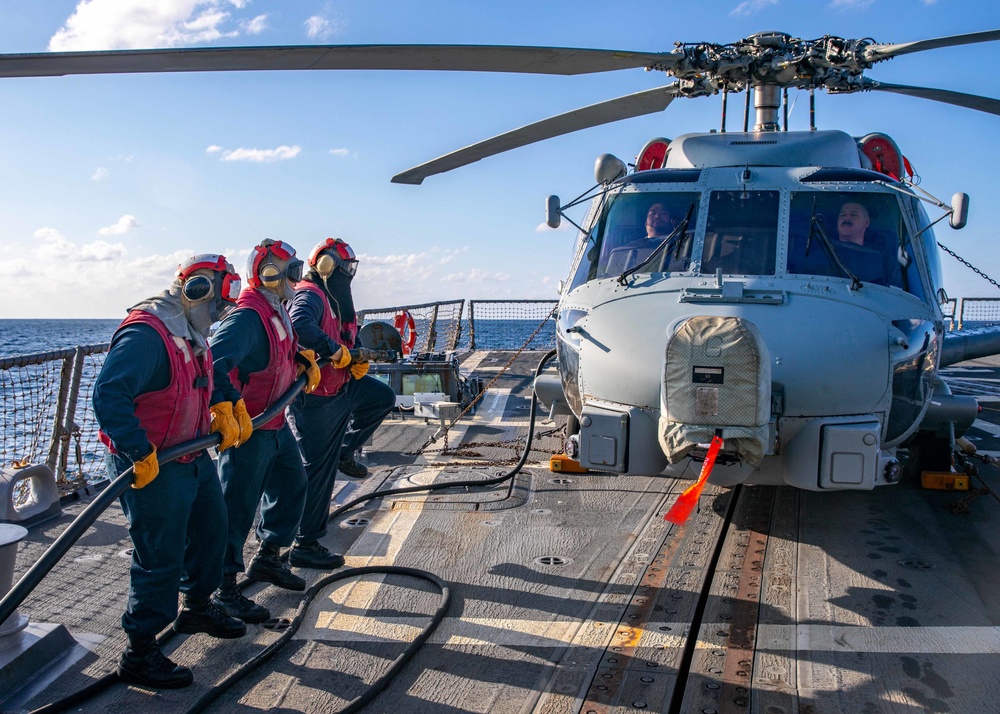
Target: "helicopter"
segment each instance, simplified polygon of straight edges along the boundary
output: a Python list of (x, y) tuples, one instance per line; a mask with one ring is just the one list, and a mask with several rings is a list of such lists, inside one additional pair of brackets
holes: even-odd
[[(805, 40), (780, 32), (761, 32), (730, 44), (678, 43), (670, 53), (517, 46), (383, 45), (210, 48), (0, 55), (0, 76), (243, 70), (423, 69), (568, 75), (642, 68), (671, 75), (678, 81), (552, 117), (461, 149), (393, 176), (394, 183), (413, 184), (496, 154), (577, 130), (665, 110), (676, 99), (724, 95), (721, 131), (653, 139), (638, 152), (633, 169), (611, 154), (597, 158), (594, 190), (565, 206), (554, 196), (547, 200), (547, 223), (556, 228), (571, 205), (591, 200), (556, 313), (557, 371), (537, 378), (534, 391), (552, 413), (571, 417), (565, 451), (583, 467), (622, 474), (688, 475), (697, 470), (713, 435), (724, 440), (712, 481), (723, 486), (741, 483), (787, 484), (807, 490), (869, 489), (901, 480), (900, 449), (909, 448), (911, 466), (946, 469), (954, 439), (973, 423), (978, 408), (974, 398), (952, 395), (937, 373), (941, 366), (1000, 351), (1000, 339), (994, 330), (945, 334), (941, 306), (946, 300), (932, 226), (946, 216), (954, 229), (965, 225), (969, 197), (957, 193), (950, 205), (922, 194), (908, 177), (908, 161), (889, 135), (876, 133), (857, 138), (836, 130), (816, 131), (810, 101), (810, 131), (787, 131), (788, 89), (839, 94), (874, 91), (901, 94), (1000, 115), (1000, 100), (944, 90), (879, 82), (863, 74), (877, 63), (905, 54), (1000, 39), (1000, 29), (899, 44), (833, 37)], [(743, 132), (727, 132), (728, 97), (741, 91), (745, 96)], [(844, 207), (856, 207), (853, 229), (864, 223), (860, 243), (841, 237)], [(647, 231), (647, 218), (654, 205), (667, 217), (660, 232)], [(937, 221), (929, 219), (923, 201), (945, 211)]]

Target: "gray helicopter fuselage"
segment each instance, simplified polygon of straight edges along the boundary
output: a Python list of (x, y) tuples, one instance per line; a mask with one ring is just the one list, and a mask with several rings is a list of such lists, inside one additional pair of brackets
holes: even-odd
[[(560, 302), (557, 335), (561, 387), (567, 406), (581, 422), (577, 445), (582, 466), (626, 473), (698, 473), (701, 443), (717, 432), (736, 447), (714, 472), (713, 483), (787, 483), (807, 489), (869, 488), (898, 479), (895, 448), (919, 428), (934, 389), (943, 325), (937, 298), (941, 275), (933, 236), (920, 203), (897, 181), (864, 168), (855, 139), (839, 131), (682, 136), (672, 144), (665, 169), (637, 172), (613, 182), (594, 201)], [(673, 238), (648, 235), (653, 203), (669, 214)], [(862, 222), (863, 243), (851, 243), (847, 234)], [(853, 209), (863, 216), (852, 221), (842, 217)], [(747, 415), (746, 404), (757, 405), (757, 416)], [(737, 358), (735, 344), (750, 350)]]

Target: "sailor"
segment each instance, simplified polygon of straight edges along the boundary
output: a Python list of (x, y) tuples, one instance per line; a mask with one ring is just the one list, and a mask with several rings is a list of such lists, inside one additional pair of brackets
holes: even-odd
[(353, 429), (348, 438), (348, 453), (353, 461), (353, 451), (366, 442), (395, 404), (395, 395), (388, 385), (368, 375), (368, 361), (352, 360), (349, 350), (354, 346), (358, 329), (351, 288), (358, 261), (352, 249), (344, 240), (329, 238), (314, 248), (308, 260), (309, 270), (297, 287), (289, 312), (301, 346), (315, 351), (319, 357), (330, 357), (330, 363), (322, 368), (319, 386), (310, 394), (300, 396), (289, 408), (290, 422), (301, 452), (308, 479), (308, 492), (298, 535), (289, 555), (289, 563), (294, 566), (329, 569), (340, 567), (344, 561), (342, 556), (331, 552), (318, 541), (326, 535), (330, 501), (346, 433), (353, 416)]
[[(209, 599), (221, 580), (225, 535), (226, 511), (216, 469), (204, 449), (159, 466), (157, 452), (216, 431), (223, 436), (219, 448), (223, 452), (250, 434), (250, 422), (242, 401), (212, 403), (212, 360), (207, 338), (210, 328), (240, 293), (240, 277), (223, 255), (205, 254), (186, 259), (177, 269), (175, 282), (164, 292), (134, 306), (115, 333), (105, 363), (95, 383), (93, 402), (102, 442), (107, 445), (109, 475), (116, 477), (131, 466), (135, 482), (120, 497), (133, 545), (128, 601), (121, 623), (129, 641), (116, 669), (121, 680), (155, 688), (181, 688), (193, 683), (192, 671), (165, 658), (154, 637), (172, 621), (174, 630), (181, 633), (205, 633), (218, 638), (238, 638), (246, 633), (245, 623), (220, 612)], [(183, 593), (183, 607), (178, 614), (178, 592)]]
[[(249, 579), (271, 583), (287, 590), (304, 591), (305, 580), (292, 572), (279, 556), (280, 548), (291, 545), (298, 528), (306, 493), (306, 475), (295, 440), (282, 412), (258, 428), (237, 450), (224, 451), (219, 457), (219, 472), (228, 515), (228, 532), (221, 587), (213, 599), (218, 609), (247, 623), (259, 623), (271, 618), (267, 609), (244, 596), (236, 585), (236, 576), (244, 571), (243, 548), (258, 509), (261, 515), (255, 531), (260, 545), (247, 570)], [(265, 239), (249, 253), (246, 272), (247, 288), (243, 290), (233, 311), (229, 313), (210, 340), (214, 362), (215, 402), (244, 400), (251, 415), (261, 414), (284, 394), (302, 371), (308, 372), (307, 392), (317, 385), (321, 376), (312, 350), (299, 351), (297, 340), (283, 302), (295, 296), (294, 285), (302, 278), (303, 264), (292, 247), (284, 242)]]

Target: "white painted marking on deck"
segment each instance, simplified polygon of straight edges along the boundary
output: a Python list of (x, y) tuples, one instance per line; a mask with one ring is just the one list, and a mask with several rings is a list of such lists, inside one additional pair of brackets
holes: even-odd
[[(826, 625), (759, 625), (757, 633), (758, 643), (780, 643), (784, 646), (795, 646), (798, 652), (831, 652), (885, 654), (961, 654), (984, 655), (1000, 654), (1000, 627), (991, 626), (921, 627), (881, 627)], [(573, 621), (479, 618), (464, 618), (460, 620), (449, 619), (430, 639), (433, 643), (457, 646), (487, 646), (516, 647), (566, 645), (571, 644), (582, 623)], [(410, 642), (426, 625), (430, 616), (375, 618), (361, 614), (327, 614), (321, 624), (309, 637), (330, 642), (352, 643), (363, 642)], [(650, 622), (645, 625), (641, 642), (650, 637), (668, 647), (683, 647), (689, 622)], [(718, 649), (718, 643), (699, 640), (697, 647), (704, 649)], [(347, 605), (352, 610), (363, 605), (352, 598)], [(661, 629), (662, 625), (671, 628), (666, 632)]]
[(510, 388), (491, 388), (487, 393), (483, 401), (483, 405), (477, 412), (474, 419), (479, 422), (496, 423), (503, 421), (503, 416), (505, 408), (511, 392)]
[(971, 426), (985, 432), (995, 437), (1000, 437), (1000, 426), (991, 423), (977, 418)]
[(479, 366), (488, 354), (488, 351), (478, 351), (461, 363), (460, 368), (460, 374), (467, 376), (471, 374), (479, 368)]

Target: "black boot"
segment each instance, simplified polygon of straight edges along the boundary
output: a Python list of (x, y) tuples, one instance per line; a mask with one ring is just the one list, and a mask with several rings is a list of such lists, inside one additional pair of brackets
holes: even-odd
[(344, 557), (336, 553), (332, 553), (324, 546), (316, 541), (293, 544), (289, 556), (289, 563), (296, 567), (322, 569), (335, 569), (344, 565)]
[(281, 559), (279, 553), (279, 547), (261, 540), (258, 551), (247, 569), (247, 576), (253, 580), (270, 583), (282, 588), (294, 591), (305, 591), (305, 580), (291, 572), (288, 566)]
[(153, 636), (133, 635), (129, 634), (127, 647), (120, 657), (117, 672), (119, 678), (125, 682), (151, 688), (183, 688), (192, 684), (193, 676), (190, 669), (176, 664), (163, 655)]
[(176, 632), (188, 634), (204, 633), (216, 638), (229, 639), (241, 637), (246, 634), (246, 626), (244, 622), (221, 612), (207, 597), (202, 600), (197, 600), (184, 596), (184, 606), (174, 621), (173, 628)]
[(224, 614), (250, 624), (263, 623), (271, 617), (267, 608), (257, 604), (242, 594), (236, 583), (236, 574), (224, 575), (222, 584), (213, 597), (213, 604)]
[(341, 459), (338, 465), (338, 471), (349, 477), (361, 479), (366, 478), (369, 474), (368, 468), (357, 459), (357, 452), (351, 452)]

